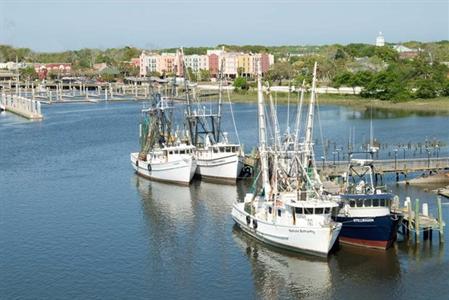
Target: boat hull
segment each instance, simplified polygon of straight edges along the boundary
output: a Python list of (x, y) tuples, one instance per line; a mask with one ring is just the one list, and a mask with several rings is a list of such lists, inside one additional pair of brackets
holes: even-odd
[[(234, 203), (232, 212), (232, 216), (237, 225), (245, 232), (259, 240), (270, 245), (285, 249), (291, 251), (326, 257), (334, 245), (341, 229), (341, 224), (337, 223), (329, 224), (329, 226), (313, 227), (288, 226), (275, 224), (266, 222), (244, 211), (244, 203)], [(248, 224), (247, 218), (251, 219)], [(254, 220), (257, 222), (254, 226)]]
[(197, 158), (197, 165), (196, 174), (202, 178), (209, 179), (223, 180), (230, 181), (235, 181), (238, 177), (243, 167), (243, 157), (236, 153), (232, 153), (234, 154), (205, 159), (203, 158)]
[(371, 248), (382, 249), (388, 249), (396, 239), (396, 235), (399, 219), (394, 215), (385, 215), (387, 216), (367, 217), (351, 217), (337, 216), (334, 220), (343, 224), (339, 239), (340, 243)]
[(138, 159), (138, 153), (131, 153), (131, 162), (133, 167), (137, 174), (152, 180), (175, 183), (184, 185), (188, 185), (192, 179), (195, 173), (196, 167), (196, 163), (195, 159), (191, 156), (168, 161), (166, 162), (156, 162), (152, 163)]

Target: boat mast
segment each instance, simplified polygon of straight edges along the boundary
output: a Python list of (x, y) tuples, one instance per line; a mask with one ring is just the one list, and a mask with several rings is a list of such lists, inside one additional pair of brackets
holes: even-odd
[(281, 148), (281, 143), (280, 134), (279, 123), (278, 121), (276, 107), (275, 107), (273, 99), (269, 85), (268, 86), (268, 94), (270, 103), (270, 107), (272, 123), (274, 128), (275, 151), (279, 151)]
[(258, 74), (257, 78), (258, 94), (258, 109), (259, 141), (259, 149), (261, 162), (262, 172), (262, 182), (264, 190), (265, 196), (270, 195), (271, 191), (271, 188), (268, 176), (268, 161), (266, 145), (266, 126), (265, 122), (264, 101), (262, 85), (262, 77), (261, 62), (259, 58), (258, 65)]
[(182, 69), (184, 84), (185, 93), (187, 106), (187, 122), (190, 141), (191, 145), (196, 145), (197, 141), (197, 134), (193, 132), (194, 128), (192, 123), (194, 117), (192, 117), (191, 106), (191, 102), (189, 89), (187, 81), (187, 75), (186, 77), (187, 72), (185, 64), (184, 57), (183, 49), (181, 46), (180, 51), (181, 57), (180, 64), (180, 70), (182, 67)]
[(297, 151), (299, 147), (299, 137), (301, 120), (302, 112), (302, 107), (304, 98), (305, 84), (305, 80), (303, 80), (301, 90), (301, 92), (299, 104), (297, 110), (296, 122), (295, 127), (295, 139), (294, 150)]
[(221, 120), (222, 102), (223, 88), (224, 68), (224, 57), (221, 61), (220, 69), (219, 74), (220, 79), (219, 80), (219, 90), (218, 109), (216, 118), (216, 122), (215, 129), (216, 127), (215, 138), (215, 143), (218, 143), (220, 139), (221, 129)]
[(313, 72), (313, 77), (311, 95), (309, 106), (308, 116), (307, 123), (305, 139), (305, 152), (304, 156), (303, 165), (306, 169), (309, 165), (309, 163), (312, 158), (312, 150), (313, 126), (314, 112), (315, 100), (316, 78), (317, 63), (315, 61)]

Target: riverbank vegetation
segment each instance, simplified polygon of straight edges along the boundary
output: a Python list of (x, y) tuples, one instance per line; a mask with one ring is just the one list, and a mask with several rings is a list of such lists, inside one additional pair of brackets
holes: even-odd
[[(376, 99), (366, 98), (356, 95), (321, 94), (320, 94), (316, 96), (320, 105), (335, 105), (348, 106), (358, 110), (367, 110), (372, 108), (377, 109), (382, 109), (399, 112), (403, 111), (412, 112), (432, 113), (437, 112), (443, 114), (449, 114), (449, 97), (438, 97), (431, 99), (418, 98), (400, 102), (387, 101)], [(255, 90), (245, 91), (239, 91), (241, 90), (229, 93), (231, 101), (236, 103), (255, 102), (257, 101), (257, 94)], [(290, 94), (283, 92), (272, 92), (272, 95), (275, 102), (279, 104), (287, 104), (296, 105), (299, 100), (299, 94), (295, 92)], [(305, 94), (305, 101), (308, 101), (309, 94)]]

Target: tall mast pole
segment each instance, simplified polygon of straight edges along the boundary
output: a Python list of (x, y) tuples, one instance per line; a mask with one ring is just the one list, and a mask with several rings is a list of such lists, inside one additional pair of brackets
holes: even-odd
[(305, 84), (305, 80), (303, 80), (301, 89), (301, 93), (299, 103), (297, 110), (296, 120), (295, 129), (295, 141), (294, 150), (296, 151), (298, 150), (299, 140), (300, 127), (302, 114), (302, 107), (304, 98)]
[(224, 69), (224, 56), (221, 61), (219, 75), (219, 95), (218, 104), (217, 121), (215, 128), (216, 128), (215, 141), (216, 142), (218, 143), (220, 139), (221, 125), (221, 121), (222, 101), (223, 89)]
[(307, 167), (310, 159), (312, 158), (312, 148), (311, 143), (312, 145), (313, 131), (313, 126), (314, 112), (315, 100), (316, 78), (317, 64), (315, 61), (313, 72), (313, 77), (311, 95), (309, 106), (309, 107), (306, 132), (305, 139), (305, 152), (304, 159), (303, 163), (304, 167)]
[(262, 76), (261, 63), (259, 59), (258, 64), (258, 75), (257, 79), (258, 93), (258, 108), (259, 142), (259, 148), (262, 170), (262, 179), (264, 191), (266, 196), (271, 193), (271, 187), (269, 182), (268, 169), (268, 161), (266, 145), (266, 126), (265, 122), (264, 101), (262, 85)]

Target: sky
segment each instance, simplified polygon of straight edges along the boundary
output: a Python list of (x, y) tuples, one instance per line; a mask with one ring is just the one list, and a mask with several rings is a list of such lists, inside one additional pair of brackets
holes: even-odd
[(358, 42), (365, 43), (374, 43), (378, 32), (382, 31), (387, 42), (402, 42), (412, 40), (424, 41), (449, 40), (449, 0), (314, 0), (177, 0), (33, 0), (0, 0), (0, 43), (21, 47), (27, 47), (37, 51), (58, 51), (85, 48), (104, 48), (130, 46), (148, 49), (197, 46), (213, 46), (220, 44), (300, 45), (345, 44)]

